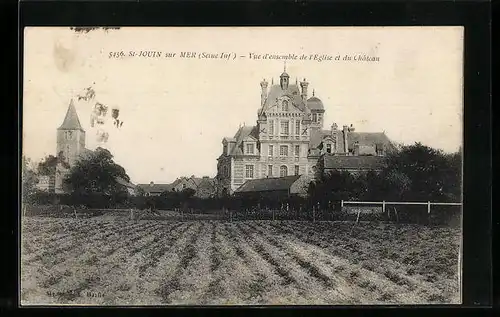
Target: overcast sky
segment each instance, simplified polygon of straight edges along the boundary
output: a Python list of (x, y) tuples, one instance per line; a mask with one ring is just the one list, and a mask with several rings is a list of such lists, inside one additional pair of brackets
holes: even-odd
[[(222, 151), (222, 137), (233, 137), (240, 124), (254, 125), (260, 102), (260, 82), (263, 78), (276, 84), (283, 69), (283, 60), (250, 60), (247, 54), (325, 54), (333, 56), (360, 55), (379, 57), (379, 62), (298, 60), (286, 62), (291, 83), (306, 78), (310, 84), (309, 95), (314, 90), (325, 106), (325, 129), (329, 129), (333, 121), (341, 125), (352, 124), (361, 132), (385, 131), (391, 140), (404, 143), (420, 142), (447, 151), (456, 151), (462, 142), (462, 83), (463, 29), (458, 27), (393, 28), (123, 28), (119, 30), (96, 30), (85, 34), (77, 33), (67, 28), (25, 28), (23, 131), (23, 154), (36, 161), (56, 152), (56, 129), (63, 121), (69, 102), (73, 97), (81, 123), (87, 134), (87, 148), (94, 149), (97, 144), (95, 128), (90, 127), (91, 104), (74, 98), (90, 85), (96, 92), (95, 101), (120, 109), (120, 118), (125, 122), (119, 130), (108, 124), (110, 135), (107, 145), (118, 163), (124, 167), (134, 183), (169, 182), (180, 176), (216, 176), (216, 159)], [(236, 53), (237, 59), (183, 59), (178, 56), (181, 51), (219, 54), (225, 52)], [(109, 53), (123, 50), (127, 55), (129, 51), (161, 51), (162, 58), (125, 57), (109, 59)], [(177, 53), (175, 58), (164, 58), (166, 52)]]

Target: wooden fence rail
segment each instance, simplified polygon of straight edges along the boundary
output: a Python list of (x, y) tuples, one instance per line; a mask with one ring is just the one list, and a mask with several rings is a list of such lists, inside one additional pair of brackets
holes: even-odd
[[(462, 203), (456, 203), (434, 202), (429, 201), (425, 202), (412, 202), (390, 201), (347, 201), (341, 200), (341, 208), (343, 209), (344, 205), (382, 205), (382, 213), (386, 213), (386, 205), (422, 205), (427, 206), (427, 212), (430, 216), (431, 210), (431, 206), (462, 206)], [(356, 223), (359, 221), (361, 210), (359, 210), (357, 214)], [(397, 211), (394, 207), (394, 211), (396, 216), (396, 221), (398, 221), (398, 216)], [(387, 210), (388, 216), (389, 214), (389, 210)]]

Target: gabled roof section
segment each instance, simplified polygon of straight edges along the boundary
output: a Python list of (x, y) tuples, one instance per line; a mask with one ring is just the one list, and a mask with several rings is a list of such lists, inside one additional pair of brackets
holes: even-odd
[(323, 161), (323, 165), (325, 169), (352, 170), (379, 170), (383, 168), (385, 163), (385, 158), (380, 156), (345, 156), (325, 155), (321, 158)]
[(236, 141), (236, 143), (230, 154), (231, 155), (243, 155), (243, 153), (241, 147), (243, 140), (250, 136), (258, 140), (258, 130), (256, 126), (244, 126), (239, 128), (234, 137)]
[(333, 136), (332, 135), (332, 131), (330, 130), (326, 130), (313, 129), (311, 130), (310, 143), (310, 149), (314, 149), (319, 147), (324, 138), (331, 137), (335, 136), (336, 133), (337, 143), (337, 151), (340, 152), (345, 152), (344, 148), (343, 133), (341, 130), (335, 130)]
[(268, 191), (289, 190), (294, 183), (300, 178), (300, 175), (295, 175), (293, 176), (282, 177), (274, 178), (267, 178), (248, 180), (243, 184), (235, 191), (236, 193), (251, 192), (264, 192)]
[(283, 90), (280, 85), (272, 85), (269, 92), (263, 107), (263, 112), (268, 111), (271, 107), (275, 105), (277, 99), (283, 96), (289, 97), (294, 105), (301, 111), (306, 112), (307, 110), (304, 102), (301, 96), (299, 88), (297, 85), (289, 85), (287, 89)]
[(62, 124), (58, 129), (59, 130), (79, 130), (84, 131), (81, 125), (74, 105), (73, 98), (70, 102), (66, 115)]

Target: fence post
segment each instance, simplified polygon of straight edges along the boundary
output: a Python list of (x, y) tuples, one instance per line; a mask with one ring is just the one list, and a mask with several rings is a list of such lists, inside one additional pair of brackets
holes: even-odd
[(314, 206), (313, 207), (313, 222), (315, 222), (315, 210), (316, 210)]
[(429, 200), (427, 204), (428, 218), (428, 225), (430, 225), (431, 221), (431, 214), (430, 216), (431, 210), (431, 203)]
[(273, 207), (272, 212), (272, 219), (274, 222), (275, 218), (275, 211)]
[[(385, 199), (382, 203), (382, 208), (383, 208), (382, 212), (385, 214), (386, 207), (385, 204)], [(388, 212), (388, 216), (389, 218), (389, 214)]]

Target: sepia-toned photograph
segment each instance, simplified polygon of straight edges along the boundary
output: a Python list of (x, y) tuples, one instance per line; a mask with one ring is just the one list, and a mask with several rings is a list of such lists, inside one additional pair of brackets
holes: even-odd
[(19, 299), (21, 305), (85, 306), (364, 305), (461, 304), (462, 285), (463, 39), (463, 27), (94, 27), (25, 27), (24, 32), (22, 100), (22, 184)]

